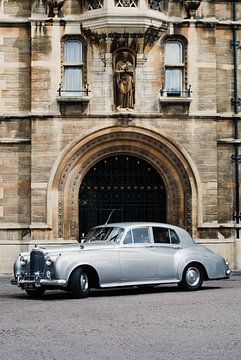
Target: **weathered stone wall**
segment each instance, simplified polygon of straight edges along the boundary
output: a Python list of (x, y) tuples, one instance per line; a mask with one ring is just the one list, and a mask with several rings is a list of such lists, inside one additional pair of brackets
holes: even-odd
[[(14, 251), (30, 246), (31, 239), (56, 240), (56, 230), (50, 221), (58, 211), (52, 200), (57, 198), (57, 184), (51, 183), (55, 173), (65, 169), (60, 160), (67, 154), (74, 153), (75, 146), (89, 135), (93, 140), (96, 132), (108, 129), (110, 136), (110, 147), (115, 145), (115, 141), (111, 142), (111, 133), (117, 129), (121, 134), (129, 125), (141, 134), (145, 130), (167, 139), (174, 149), (180, 153), (193, 171), (193, 189), (197, 188), (197, 195), (192, 202), (194, 234), (199, 240), (225, 255), (235, 264), (234, 247), (234, 226), (233, 219), (235, 195), (234, 168), (230, 158), (233, 153), (233, 108), (230, 101), (233, 96), (233, 59), (230, 44), (232, 37), (231, 21), (232, 15), (232, 3), (225, 1), (202, 1), (194, 19), (187, 19), (187, 14), (180, 2), (170, 2), (164, 12), (169, 18), (168, 24), (163, 24), (159, 37), (143, 50), (143, 40), (142, 34), (136, 46), (135, 91), (135, 107), (133, 112), (117, 113), (114, 102), (112, 39), (108, 36), (105, 44), (91, 41), (81, 27), (81, 23), (95, 23), (93, 33), (97, 32), (98, 23), (95, 18), (91, 19), (91, 12), (77, 14), (67, 2), (64, 7), (62, 17), (46, 18), (46, 8), (39, 8), (40, 1), (28, 1), (0, 0), (0, 193), (0, 245), (6, 259), (7, 246), (11, 247), (9, 261)], [(72, 35), (86, 37), (87, 53), (87, 79), (91, 89), (90, 98), (86, 103), (60, 102), (58, 91), (62, 78), (63, 49), (61, 43), (63, 37)], [(163, 43), (168, 35), (185, 39), (186, 81), (192, 91), (190, 101), (186, 103), (160, 102), (160, 89), (164, 81), (164, 48)], [(241, 40), (241, 3), (237, 1), (237, 38)], [(120, 8), (121, 24), (125, 21), (127, 28), (133, 30), (128, 15)], [(238, 51), (238, 78), (241, 79), (241, 59)], [(94, 162), (97, 155), (94, 151), (85, 162)], [(104, 24), (99, 32), (115, 32)], [(147, 3), (142, 2), (144, 10), (142, 16), (147, 15)], [(239, 80), (237, 92), (241, 93), (241, 84)], [(122, 25), (116, 24), (116, 31), (120, 31)], [(69, 214), (69, 203), (64, 211)]]
[(16, 17), (29, 17), (31, 14), (31, 6), (32, 0), (21, 0), (23, 1), (15, 0), (0, 0), (0, 13), (1, 11), (4, 15)]
[(2, 114), (6, 113), (7, 114), (30, 111), (30, 95), (31, 91), (30, 80), (30, 35), (28, 27), (17, 27), (1, 26), (0, 31), (0, 62), (1, 66), (0, 77), (0, 92), (1, 96), (0, 100), (1, 112)]
[(1, 170), (0, 173), (0, 224), (8, 223), (6, 224), (17, 223), (26, 224), (26, 228), (30, 222), (30, 204), (31, 200), (30, 181), (31, 158), (30, 135), (30, 124), (29, 120), (12, 120), (0, 120), (0, 131), (1, 135), (0, 142), (0, 154), (1, 152), (0, 165)]

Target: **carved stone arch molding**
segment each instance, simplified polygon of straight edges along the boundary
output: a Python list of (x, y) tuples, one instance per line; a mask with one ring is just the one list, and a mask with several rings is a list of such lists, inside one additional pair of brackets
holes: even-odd
[(78, 220), (78, 196), (81, 183), (84, 177), (93, 165), (106, 157), (118, 154), (132, 155), (141, 158), (149, 163), (157, 170), (163, 179), (166, 187), (167, 201), (167, 222), (183, 227), (191, 233), (195, 235), (198, 225), (202, 219), (200, 208), (198, 205), (200, 202), (200, 183), (197, 172), (188, 155), (183, 149), (167, 137), (146, 129), (134, 127), (122, 128), (114, 127), (101, 130), (91, 134), (69, 145), (60, 156), (53, 169), (48, 188), (48, 223), (53, 230), (55, 237), (66, 239), (79, 237), (78, 231), (79, 227)]

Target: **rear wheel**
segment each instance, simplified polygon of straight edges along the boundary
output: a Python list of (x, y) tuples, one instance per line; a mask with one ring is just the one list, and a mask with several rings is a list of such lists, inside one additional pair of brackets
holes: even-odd
[(74, 296), (74, 297), (79, 298), (84, 298), (88, 296), (90, 291), (89, 282), (89, 278), (87, 272), (82, 268), (78, 268), (76, 269), (75, 269), (71, 276), (70, 283), (70, 289)]
[(189, 266), (188, 264), (184, 270), (182, 280), (179, 284), (179, 286), (187, 290), (198, 290), (201, 288), (203, 281), (203, 272), (199, 265), (194, 264), (190, 264)]

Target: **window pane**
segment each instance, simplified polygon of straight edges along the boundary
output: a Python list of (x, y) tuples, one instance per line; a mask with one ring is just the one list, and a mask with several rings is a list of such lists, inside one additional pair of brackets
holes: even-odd
[(176, 233), (172, 230), (170, 230), (171, 239), (171, 243), (175, 244), (179, 244), (180, 242), (180, 241)]
[(64, 42), (64, 61), (67, 62), (75, 62), (77, 63), (82, 62), (82, 44), (80, 41), (76, 40), (69, 40)]
[(183, 60), (182, 59), (182, 46), (181, 42), (174, 41), (170, 41), (166, 43), (165, 50), (165, 63), (170, 65), (173, 64), (182, 64)]
[(128, 231), (123, 242), (124, 244), (128, 244), (133, 243), (132, 234), (132, 232), (130, 231)]
[(82, 90), (82, 71), (80, 68), (74, 67), (65, 67), (64, 70), (64, 91), (77, 91), (77, 92)]
[(171, 92), (175, 93), (177, 92), (181, 92), (182, 88), (182, 70), (180, 69), (167, 69), (165, 73), (165, 87), (167, 91), (167, 92)]
[(157, 227), (153, 227), (153, 231), (154, 241), (156, 243), (170, 243), (170, 241), (168, 229), (161, 228)]
[(148, 228), (139, 228), (137, 229), (133, 229), (133, 235), (134, 243), (149, 243), (150, 241), (149, 237), (149, 233)]

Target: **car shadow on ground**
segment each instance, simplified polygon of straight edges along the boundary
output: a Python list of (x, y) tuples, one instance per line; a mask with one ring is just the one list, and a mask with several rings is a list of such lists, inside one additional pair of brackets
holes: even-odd
[[(153, 287), (137, 287), (137, 286), (121, 288), (95, 289), (91, 289), (89, 296), (91, 298), (111, 297), (122, 296), (134, 296), (147, 295), (160, 293), (188, 293), (188, 291), (180, 288), (175, 284), (173, 285), (160, 285)], [(1, 297), (19, 299), (26, 301), (55, 301), (68, 299), (77, 300), (81, 299), (75, 299), (70, 292), (59, 290), (52, 290), (46, 291), (42, 297), (38, 299), (33, 299), (28, 296), (25, 292), (21, 290), (21, 292), (12, 294), (1, 295)], [(219, 289), (222, 287), (218, 286), (213, 286), (204, 284), (199, 291), (203, 291)]]

